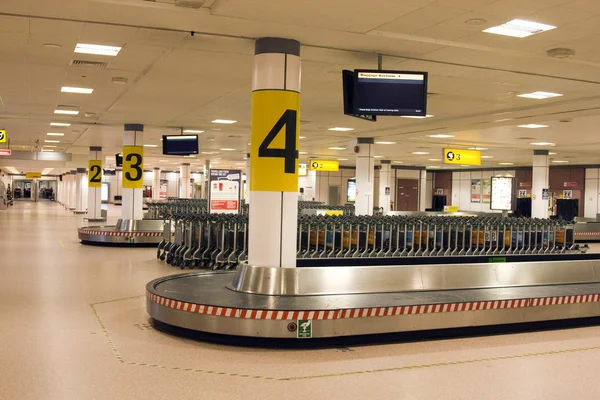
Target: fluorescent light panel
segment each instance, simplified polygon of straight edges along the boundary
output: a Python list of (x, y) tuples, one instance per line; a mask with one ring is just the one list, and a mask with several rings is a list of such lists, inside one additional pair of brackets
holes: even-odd
[(535, 124), (526, 124), (524, 125), (518, 125), (519, 128), (536, 129), (543, 128), (547, 128), (548, 126), (549, 125)]
[(452, 138), (456, 137), (454, 135), (446, 134), (434, 134), (430, 135), (427, 135), (427, 137), (432, 138)]
[(64, 136), (64, 133), (56, 133), (50, 132), (46, 134), (49, 136)]
[(417, 151), (411, 153), (414, 155), (426, 155), (430, 154), (429, 152)]
[(346, 148), (344, 147), (331, 147), (327, 149), (331, 150), (346, 150)]
[(234, 120), (232, 120), (220, 119), (216, 119), (210, 122), (220, 124), (234, 124), (238, 122)]
[(85, 94), (92, 94), (94, 90), (94, 89), (89, 88), (69, 87), (62, 87), (60, 92), (66, 93)]
[(143, 147), (147, 147), (154, 148), (158, 147), (158, 145), (150, 144), (144, 144)]
[(555, 146), (555, 144), (550, 142), (532, 142), (534, 143), (530, 143), (530, 145), (539, 146)]
[(54, 122), (50, 123), (51, 126), (60, 127), (69, 127), (72, 125), (69, 123), (59, 123)]
[(519, 19), (514, 19), (504, 24), (483, 30), (483, 32), (507, 36), (521, 38), (527, 37), (539, 33), (554, 29), (557, 27), (555, 26)]
[(549, 92), (537, 91), (535, 92), (517, 95), (517, 97), (536, 99), (544, 99), (563, 96), (563, 94)]
[(189, 129), (182, 131), (185, 133), (196, 133), (194, 134), (204, 133), (204, 131), (202, 130), (198, 130)]
[(434, 115), (427, 115), (423, 116), (401, 116), (401, 118), (406, 118), (417, 119), (421, 119), (434, 117)]
[(224, 151), (234, 151), (237, 149), (229, 148), (222, 148), (219, 150)]
[(88, 54), (108, 56), (117, 56), (122, 48), (117, 46), (110, 46), (90, 44), (78, 43), (74, 51), (76, 53)]
[(58, 109), (54, 111), (55, 114), (72, 115), (78, 115), (79, 113), (79, 111), (73, 110), (62, 110)]
[(54, 140), (46, 139), (45, 142), (48, 143), (60, 143), (60, 141), (58, 140)]
[(554, 160), (551, 162), (556, 163), (569, 163), (569, 161), (565, 160)]
[(329, 131), (338, 131), (342, 132), (353, 131), (354, 129), (355, 128), (339, 127), (328, 128)]
[(377, 141), (374, 143), (384, 145), (392, 145), (397, 144), (397, 142), (387, 141)]
[(514, 163), (508, 162), (500, 162), (499, 165), (514, 165)]

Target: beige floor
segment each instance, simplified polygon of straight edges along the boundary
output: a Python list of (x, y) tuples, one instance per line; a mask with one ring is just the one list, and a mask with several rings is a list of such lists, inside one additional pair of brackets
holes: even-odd
[[(129, 249), (86, 247), (77, 242), (76, 229), (83, 220), (53, 203), (18, 203), (12, 210), (0, 212), (0, 400), (107, 399), (362, 399), (529, 399), (600, 399), (600, 327), (477, 338), (324, 350), (268, 350), (229, 347), (195, 342), (157, 332), (149, 326), (142, 296), (146, 281), (178, 271), (155, 259), (155, 249)], [(120, 210), (116, 207), (109, 212), (113, 218)]]

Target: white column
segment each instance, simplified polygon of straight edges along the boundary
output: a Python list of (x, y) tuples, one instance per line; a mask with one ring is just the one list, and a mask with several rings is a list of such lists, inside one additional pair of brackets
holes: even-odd
[(86, 173), (86, 168), (77, 168), (75, 178), (75, 208), (74, 213), (85, 213), (84, 204), (83, 180), (85, 179)]
[[(88, 186), (87, 209), (88, 213), (87, 218), (90, 220), (98, 220), (102, 219), (101, 212), (101, 188), (102, 184), (100, 181), (100, 186)], [(102, 167), (102, 147), (92, 146), (90, 149), (89, 161), (95, 162), (100, 165), (99, 178), (97, 175), (98, 171), (88, 168), (88, 172), (102, 181), (103, 172)]]
[(188, 199), (191, 197), (190, 178), (190, 163), (184, 163), (180, 165), (180, 188), (179, 197), (182, 198)]
[(429, 190), (427, 186), (427, 171), (423, 169), (419, 171), (420, 175), (419, 184), (419, 211), (424, 212), (428, 208), (427, 199), (427, 194)]
[(374, 204), (374, 159), (375, 153), (374, 138), (357, 138), (357, 143), (358, 151), (356, 154), (356, 192), (355, 211), (356, 215), (372, 215)]
[[(122, 219), (143, 220), (143, 188), (128, 188), (122, 187)], [(123, 142), (124, 146), (143, 146), (143, 132), (144, 126), (140, 124), (125, 124), (124, 140)], [(143, 164), (139, 167), (143, 170)], [(121, 181), (124, 182), (125, 178)]]
[(549, 214), (549, 201), (543, 199), (543, 189), (549, 189), (549, 150), (534, 150), (532, 180), (532, 218), (548, 218)]
[(203, 172), (202, 198), (205, 199), (209, 199), (210, 183), (210, 160), (206, 159), (208, 160), (205, 160), (205, 164)]
[(153, 171), (152, 192), (152, 199), (155, 200), (159, 200), (160, 198), (160, 176), (161, 172), (160, 168), (154, 168)]
[(392, 187), (391, 183), (393, 174), (391, 167), (391, 160), (381, 160), (381, 167), (379, 171), (379, 202), (378, 207), (383, 208), (383, 215), (387, 215), (391, 209)]
[(77, 200), (76, 182), (77, 172), (76, 170), (71, 170), (70, 173), (70, 180), (69, 201), (69, 209), (72, 210), (76, 210)]
[[(248, 263), (254, 266), (296, 268), (296, 262), (298, 167), (300, 84), (301, 70), (300, 43), (294, 40), (275, 38), (263, 38), (256, 41), (255, 51), (252, 101), (252, 122), (250, 180), (250, 192), (251, 204), (249, 218), (249, 248)], [(286, 150), (284, 155), (266, 154), (261, 155), (259, 150), (262, 144), (268, 148), (282, 148), (282, 143)], [(269, 135), (273, 131), (277, 136), (275, 142), (269, 142)]]
[(250, 204), (250, 192), (251, 194), (250, 187), (250, 170), (251, 166), (250, 162), (251, 158), (251, 154), (247, 152), (246, 159), (246, 196), (245, 200), (246, 204)]

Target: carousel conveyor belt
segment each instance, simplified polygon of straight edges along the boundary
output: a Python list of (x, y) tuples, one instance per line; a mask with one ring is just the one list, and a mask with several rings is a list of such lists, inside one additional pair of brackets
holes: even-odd
[(397, 291), (387, 292), (288, 295), (258, 294), (239, 291), (232, 287), (239, 275), (234, 272), (200, 272), (164, 277), (147, 284), (147, 310), (152, 318), (169, 325), (205, 332), (228, 335), (269, 338), (319, 338), (494, 325), (593, 317), (600, 316), (600, 280), (592, 277), (585, 283), (570, 283), (489, 287), (465, 289)]

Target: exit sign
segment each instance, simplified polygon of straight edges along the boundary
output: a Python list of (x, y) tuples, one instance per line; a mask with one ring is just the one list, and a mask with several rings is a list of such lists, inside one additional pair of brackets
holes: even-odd
[(10, 156), (12, 153), (10, 149), (0, 149), (0, 156)]

